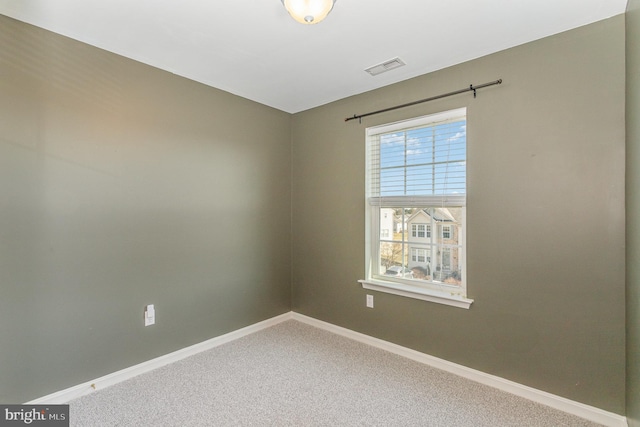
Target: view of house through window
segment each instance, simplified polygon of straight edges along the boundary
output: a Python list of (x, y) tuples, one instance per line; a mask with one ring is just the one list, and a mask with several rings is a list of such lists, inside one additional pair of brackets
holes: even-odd
[(371, 277), (380, 279), (429, 287), (456, 289), (464, 296), (465, 278), (465, 237), (466, 169), (466, 109), (460, 109), (417, 119), (368, 129), (367, 151), (368, 159), (368, 226), (372, 234), (368, 253), (371, 258)]
[[(438, 281), (450, 284), (459, 285), (461, 280), (461, 271), (460, 256), (461, 244), (459, 240), (463, 223), (462, 208), (420, 208), (380, 207), (381, 214), (379, 249), (381, 269), (382, 274), (398, 276), (401, 270), (396, 267), (405, 267), (402, 277), (432, 281)], [(428, 227), (435, 229), (442, 229), (442, 233), (427, 233)]]

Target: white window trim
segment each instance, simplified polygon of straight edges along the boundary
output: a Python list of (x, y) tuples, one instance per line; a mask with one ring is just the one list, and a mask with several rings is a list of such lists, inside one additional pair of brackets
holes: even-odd
[(434, 290), (406, 284), (402, 283), (390, 282), (374, 279), (367, 279), (365, 280), (359, 280), (363, 288), (390, 294), (428, 301), (442, 304), (465, 309), (469, 309), (474, 300), (460, 296), (453, 293), (439, 292)]
[[(474, 300), (462, 296), (457, 288), (451, 287), (451, 292), (445, 291), (449, 286), (443, 284), (442, 290), (438, 290), (415, 285), (403, 280), (386, 281), (372, 275), (373, 268), (371, 261), (378, 258), (372, 252), (372, 231), (379, 233), (379, 224), (371, 219), (371, 209), (375, 207), (375, 202), (371, 205), (367, 200), (366, 219), (367, 228), (365, 235), (366, 279), (357, 281), (366, 289), (432, 302), (459, 308), (469, 309)], [(463, 108), (431, 116), (394, 123), (387, 125), (367, 129), (367, 136), (389, 132), (407, 127), (420, 125), (448, 119), (457, 115), (466, 114), (466, 108)], [(466, 199), (466, 196), (450, 195), (440, 200), (440, 204), (454, 206), (459, 205), (459, 201)], [(370, 168), (369, 150), (367, 150), (366, 168), (367, 180), (369, 180)], [(461, 238), (462, 247), (466, 248), (466, 232), (462, 232)], [(418, 196), (414, 202), (428, 200), (430, 197)], [(398, 205), (407, 205), (407, 198), (402, 197), (402, 201), (398, 200)], [(386, 197), (386, 204), (393, 205), (392, 197)], [(461, 260), (466, 266), (466, 249)], [(466, 218), (463, 225), (466, 229)], [(466, 291), (466, 282), (464, 286)]]

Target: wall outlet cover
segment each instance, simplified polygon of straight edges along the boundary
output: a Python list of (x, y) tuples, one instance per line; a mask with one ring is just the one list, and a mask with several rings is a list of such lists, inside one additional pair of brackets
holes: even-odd
[(366, 306), (369, 308), (373, 308), (374, 306), (374, 299), (373, 295), (368, 295), (370, 294), (366, 295)]

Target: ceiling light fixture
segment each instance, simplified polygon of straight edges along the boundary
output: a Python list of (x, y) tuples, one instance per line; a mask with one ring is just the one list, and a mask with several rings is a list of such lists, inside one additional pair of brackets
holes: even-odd
[(323, 20), (331, 11), (336, 1), (337, 0), (281, 0), (285, 8), (293, 19), (303, 24), (316, 24)]

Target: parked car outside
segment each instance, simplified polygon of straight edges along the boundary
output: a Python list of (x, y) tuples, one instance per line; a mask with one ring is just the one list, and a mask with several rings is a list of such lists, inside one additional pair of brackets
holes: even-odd
[(413, 274), (412, 270), (409, 269), (401, 266), (391, 266), (385, 271), (384, 275), (389, 276), (400, 277), (409, 278), (413, 278)]

